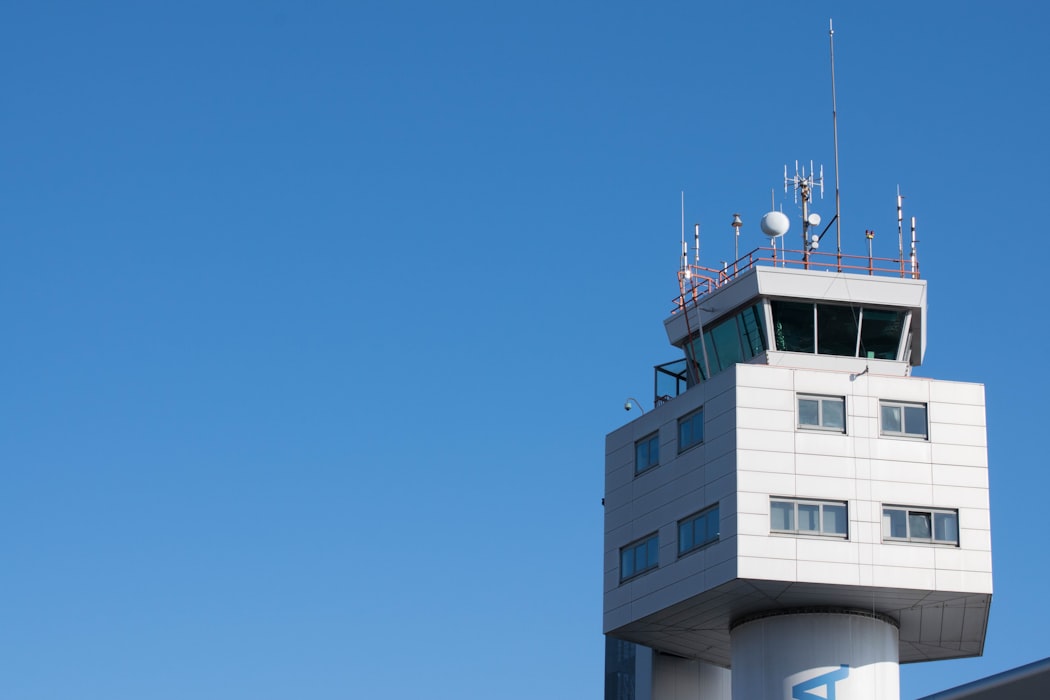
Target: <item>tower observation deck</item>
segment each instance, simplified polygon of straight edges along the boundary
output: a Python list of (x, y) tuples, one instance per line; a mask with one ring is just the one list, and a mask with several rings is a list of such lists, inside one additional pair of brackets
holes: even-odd
[(992, 591), (984, 385), (912, 376), (926, 349), (927, 287), (915, 261), (784, 251), (760, 248), (721, 270), (685, 265), (679, 273), (679, 295), (663, 327), (682, 358), (655, 367), (654, 408), (606, 436), (603, 628), (611, 643), (633, 642), (648, 665), (636, 699), (712, 698), (741, 700), (826, 698), (896, 700), (899, 696), (899, 664), (982, 654)]

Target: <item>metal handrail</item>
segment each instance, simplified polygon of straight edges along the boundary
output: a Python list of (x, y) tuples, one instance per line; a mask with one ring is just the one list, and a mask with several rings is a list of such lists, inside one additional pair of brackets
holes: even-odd
[[(761, 265), (799, 269), (817, 269), (826, 267), (828, 271), (865, 273), (873, 275), (920, 279), (918, 262), (903, 259), (828, 253), (813, 251), (781, 250), (773, 248), (759, 247), (747, 253), (721, 270), (697, 265), (689, 265), (679, 272), (680, 294), (675, 299), (672, 314), (677, 313), (691, 300), (694, 304), (701, 298), (726, 285), (752, 268)], [(795, 259), (788, 258), (788, 254), (797, 254), (802, 257)], [(905, 263), (914, 266), (910, 271), (905, 269)]]

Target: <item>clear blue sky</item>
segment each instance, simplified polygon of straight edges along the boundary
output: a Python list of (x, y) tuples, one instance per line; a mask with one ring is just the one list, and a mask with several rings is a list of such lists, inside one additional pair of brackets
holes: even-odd
[[(258, 2), (106, 3), (10, 2), (0, 17), (0, 697), (12, 700), (300, 698), (599, 698), (602, 690), (601, 571), (604, 434), (624, 423), (623, 399), (651, 397), (651, 365), (676, 358), (661, 327), (676, 292), (680, 192), (685, 191), (688, 222), (703, 225), (703, 263), (716, 264), (732, 253), (731, 214), (744, 216), (743, 250), (762, 242), (756, 228), (787, 163), (800, 159), (833, 165), (826, 21), (835, 18), (845, 251), (864, 252), (863, 230), (875, 229), (877, 252), (895, 254), (895, 190), (899, 183), (919, 224), (921, 269), (930, 286), (930, 348), (921, 375), (987, 384), (996, 590), (984, 658), (902, 668), (902, 696), (906, 700), (1049, 655), (1046, 417), (1046, 199), (1050, 186), (1049, 9), (1039, 2), (720, 3)], [(831, 192), (817, 208), (829, 219)]]

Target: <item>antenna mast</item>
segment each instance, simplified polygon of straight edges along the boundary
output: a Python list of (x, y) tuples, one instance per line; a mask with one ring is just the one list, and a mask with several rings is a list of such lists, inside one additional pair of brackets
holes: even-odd
[(681, 193), (681, 252), (682, 256), (681, 260), (680, 271), (688, 275), (689, 271), (688, 266), (688, 251), (685, 236), (684, 211), (684, 190)]
[(831, 74), (834, 151), (835, 183), (836, 232), (837, 248), (837, 268), (840, 273), (842, 269), (842, 249), (839, 178), (839, 157), (837, 127), (837, 109), (835, 83), (834, 44), (834, 33), (832, 20), (829, 18), (829, 35)]
[(798, 161), (796, 159), (796, 171), (794, 177), (788, 177), (787, 168), (785, 164), (785, 195), (789, 186), (793, 189), (796, 204), (801, 194), (802, 204), (802, 220), (803, 262), (806, 270), (809, 266), (809, 258), (812, 251), (819, 246), (819, 236), (809, 234), (810, 227), (819, 225), (821, 219), (819, 214), (809, 212), (809, 204), (812, 199), (814, 187), (819, 189), (823, 198), (823, 169), (821, 165), (819, 177), (811, 161), (808, 175), (803, 165), (800, 174)]
[(900, 191), (900, 187), (898, 184), (897, 189), (897, 211), (898, 233), (898, 243), (899, 247), (898, 254), (898, 258), (900, 262), (901, 276), (904, 277), (904, 267), (905, 265), (903, 251), (903, 214), (902, 201), (903, 197)]

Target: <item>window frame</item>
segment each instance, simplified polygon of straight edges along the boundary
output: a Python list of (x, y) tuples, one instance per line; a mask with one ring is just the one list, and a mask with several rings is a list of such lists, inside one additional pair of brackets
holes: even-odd
[[(883, 504), (881, 525), (882, 533), (882, 542), (887, 543), (899, 543), (935, 545), (949, 547), (960, 547), (959, 509), (925, 507), (921, 506), (910, 506), (895, 504)], [(903, 537), (892, 536), (889, 532), (890, 528), (887, 521), (887, 511), (904, 512), (904, 522), (907, 534)], [(937, 537), (937, 515), (950, 516), (954, 519), (954, 526), (955, 540), (950, 540)], [(925, 537), (912, 534), (912, 515), (929, 515), (930, 537)]]
[[(640, 439), (635, 441), (635, 461), (634, 474), (637, 476), (659, 466), (659, 432), (658, 430)], [(647, 447), (648, 453), (647, 463), (644, 467), (640, 467), (639, 450), (643, 445)], [(656, 449), (656, 459), (652, 459), (653, 448), (654, 444)]]
[[(769, 526), (771, 534), (801, 536), (809, 536), (845, 540), (849, 540), (849, 501), (770, 496)], [(845, 533), (831, 532), (824, 532), (824, 506), (831, 506), (842, 507), (844, 511)], [(792, 515), (794, 528), (790, 529), (773, 528), (773, 502), (790, 503), (794, 506)], [(818, 506), (818, 530), (803, 530), (798, 527), (799, 521), (799, 505), (806, 506)]]
[[(927, 403), (879, 399), (879, 424), (880, 436), (918, 440), (929, 440), (929, 407)], [(907, 432), (907, 408), (923, 408), (924, 418), (924, 429), (922, 434)], [(886, 407), (897, 407), (901, 409), (901, 431), (887, 431), (883, 414)]]
[[(798, 430), (810, 430), (829, 433), (846, 434), (847, 417), (846, 408), (846, 401), (844, 396), (837, 396), (803, 393), (796, 393), (796, 400), (797, 417), (796, 426)], [(824, 401), (831, 401), (838, 402), (842, 408), (842, 427), (824, 425)], [(818, 400), (818, 424), (803, 424), (801, 420), (802, 416), (801, 400)]]
[[(679, 520), (677, 524), (677, 531), (678, 535), (677, 548), (679, 558), (712, 545), (720, 540), (720, 520), (719, 503), (718, 502)], [(710, 523), (713, 516), (716, 531), (713, 537), (708, 537), (697, 543), (695, 536), (695, 523), (703, 518), (706, 523)], [(685, 525), (692, 527), (691, 537), (693, 541), (688, 548), (683, 548), (683, 540), (682, 533)]]
[[(634, 579), (659, 567), (659, 531), (655, 531), (620, 548), (619, 553), (619, 571), (621, 584)], [(637, 564), (637, 551), (644, 546), (646, 554), (646, 562), (644, 568), (638, 569), (633, 569), (629, 575), (625, 575), (624, 556), (627, 551), (631, 552), (633, 561)], [(655, 553), (655, 561), (650, 562), (651, 553)], [(653, 548), (653, 552), (648, 551), (651, 544)]]
[[(704, 442), (704, 407), (702, 406), (678, 418), (677, 423), (677, 437), (678, 453), (680, 454)], [(686, 445), (683, 444), (683, 435), (682, 428), (684, 424), (688, 423), (695, 426), (697, 417), (699, 417), (700, 434), (699, 438)]]

